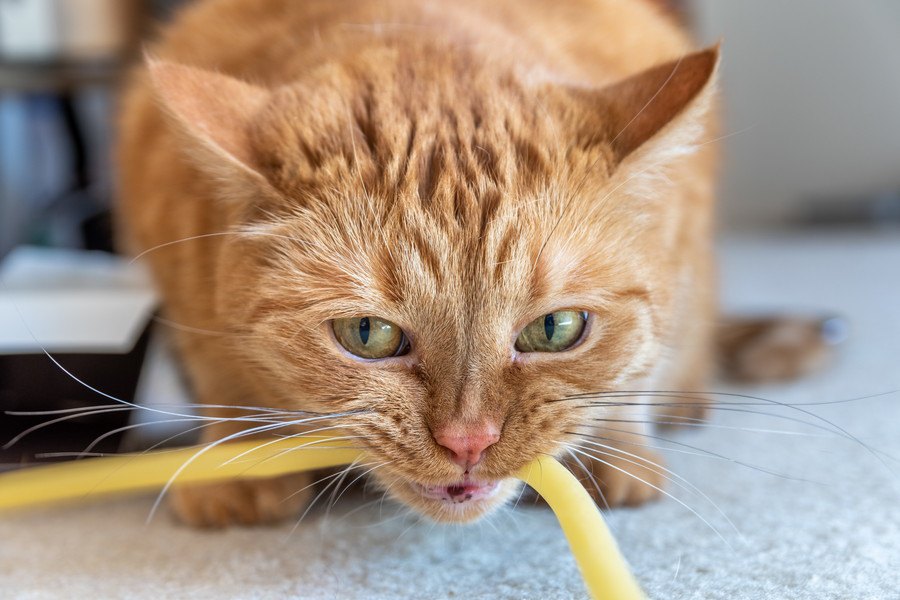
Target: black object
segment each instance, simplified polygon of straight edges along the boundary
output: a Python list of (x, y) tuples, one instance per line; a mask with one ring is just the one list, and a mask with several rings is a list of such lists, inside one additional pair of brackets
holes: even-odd
[[(18, 435), (30, 428), (73, 413), (26, 416), (9, 415), (9, 412), (54, 411), (98, 407), (118, 403), (89, 389), (69, 376), (44, 354), (0, 355), (0, 446), (4, 446)], [(94, 411), (93, 415), (70, 419), (40, 428), (10, 447), (0, 450), (0, 464), (5, 466), (49, 460), (41, 454), (80, 452), (98, 437), (127, 424), (132, 412), (128, 410), (105, 411), (101, 408)], [(112, 397), (133, 402), (151, 328), (147, 327), (129, 354), (54, 354), (53, 358), (78, 379)], [(96, 452), (116, 452), (123, 436), (117, 433), (105, 439), (92, 450)]]

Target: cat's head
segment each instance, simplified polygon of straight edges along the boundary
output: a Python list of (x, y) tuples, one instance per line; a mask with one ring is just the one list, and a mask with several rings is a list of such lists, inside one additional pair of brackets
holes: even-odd
[(593, 413), (579, 395), (619, 389), (647, 376), (659, 359), (677, 274), (668, 268), (673, 240), (690, 199), (668, 196), (679, 180), (679, 160), (701, 143), (719, 50), (713, 48), (649, 70), (601, 90), (551, 83), (451, 57), (439, 60), (427, 72), (408, 69), (395, 55), (375, 56), (354, 65), (326, 65), (288, 86), (269, 89), (210, 72), (163, 62), (149, 65), (155, 88), (199, 173), (216, 181), (220, 210), (232, 211), (234, 228), (248, 234), (223, 244), (218, 308), (225, 326), (241, 334), (236, 352), (252, 369), (270, 403), (295, 409), (356, 414), (333, 421), (370, 453), (365, 465), (394, 497), (440, 520), (470, 520), (497, 506), (516, 491), (510, 476), (541, 454), (559, 454), (562, 443), (590, 426)]

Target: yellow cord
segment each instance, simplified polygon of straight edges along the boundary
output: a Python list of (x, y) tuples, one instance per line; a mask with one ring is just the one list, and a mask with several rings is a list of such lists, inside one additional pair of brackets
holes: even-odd
[(630, 570), (593, 500), (575, 476), (558, 461), (549, 456), (539, 456), (536, 460), (518, 472), (517, 477), (533, 488), (553, 510), (568, 541), (572, 552), (580, 569), (586, 586), (594, 600), (641, 600), (645, 597)]
[[(137, 491), (158, 490), (174, 480), (180, 483), (210, 482), (238, 478), (272, 477), (292, 472), (346, 465), (362, 459), (362, 452), (332, 438), (308, 436), (289, 439), (281, 439), (261, 444), (257, 441), (231, 443), (199, 449), (166, 450), (140, 454), (90, 459), (24, 469), (0, 474), (0, 511)], [(594, 600), (641, 600), (645, 597), (628, 568), (592, 499), (573, 475), (555, 459), (542, 456), (518, 472), (517, 477), (535, 489), (551, 507), (558, 519), (578, 564), (589, 592)]]

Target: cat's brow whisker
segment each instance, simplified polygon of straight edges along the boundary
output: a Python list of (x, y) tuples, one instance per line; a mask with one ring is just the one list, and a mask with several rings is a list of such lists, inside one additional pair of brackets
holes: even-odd
[[(669, 84), (680, 67), (684, 57), (680, 56), (676, 61), (670, 73), (660, 86), (638, 111), (618, 132), (608, 144), (613, 145), (621, 136), (646, 110), (655, 100)], [(601, 158), (595, 160), (594, 167)]]
[[(594, 172), (600, 161), (607, 157), (602, 152), (597, 158), (593, 160), (588, 168), (573, 187), (562, 208), (560, 215), (543, 241), (532, 267), (532, 272), (537, 268), (537, 264), (550, 240), (567, 214), (572, 203), (577, 195), (581, 193), (583, 187), (588, 180), (590, 173)], [(679, 57), (672, 70), (651, 97), (627, 123), (617, 133), (610, 144), (612, 144), (640, 117), (671, 81), (680, 66), (683, 57)], [(601, 205), (620, 188), (639, 176), (666, 163), (666, 160), (660, 160), (631, 175), (607, 193), (596, 205)]]
[(133, 264), (147, 255), (151, 252), (178, 244), (202, 239), (229, 236), (249, 237), (256, 236), (270, 237), (277, 238), (298, 243), (302, 245), (308, 245), (308, 241), (293, 237), (263, 231), (253, 230), (235, 230), (231, 231), (227, 231), (203, 234), (191, 236), (170, 241), (156, 245), (141, 252), (130, 260), (129, 265)]
[(176, 322), (158, 315), (155, 315), (151, 318), (156, 322), (160, 324), (182, 332), (202, 335), (221, 336), (231, 335), (230, 332), (221, 331), (217, 331), (191, 326)]

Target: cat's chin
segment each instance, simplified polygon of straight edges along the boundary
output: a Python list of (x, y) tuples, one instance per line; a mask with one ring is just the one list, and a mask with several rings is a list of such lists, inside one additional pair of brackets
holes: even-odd
[(477, 482), (466, 480), (446, 485), (424, 485), (409, 481), (392, 489), (393, 495), (418, 512), (438, 522), (466, 523), (474, 521), (492, 512), (507, 502), (518, 489), (521, 484), (514, 478), (489, 482)]

